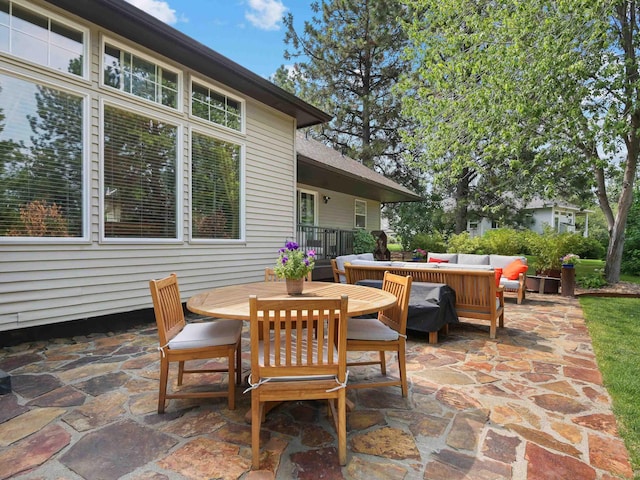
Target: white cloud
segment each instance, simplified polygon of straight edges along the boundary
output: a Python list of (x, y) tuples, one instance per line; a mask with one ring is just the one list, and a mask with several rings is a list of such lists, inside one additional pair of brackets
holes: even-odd
[(178, 19), (176, 15), (176, 11), (169, 6), (168, 2), (160, 0), (125, 0), (129, 3), (151, 15), (163, 22), (172, 25), (177, 23)]
[(250, 11), (245, 12), (245, 18), (256, 27), (265, 30), (276, 30), (280, 29), (280, 22), (287, 9), (280, 0), (248, 0)]

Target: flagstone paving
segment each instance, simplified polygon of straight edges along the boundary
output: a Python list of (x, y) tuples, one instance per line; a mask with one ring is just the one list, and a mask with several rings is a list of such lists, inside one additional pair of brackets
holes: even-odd
[[(609, 396), (603, 385), (579, 304), (576, 298), (531, 294), (521, 306), (507, 299), (505, 326), (494, 341), (488, 338), (488, 327), (470, 323), (455, 327), (436, 345), (429, 345), (424, 336), (410, 335), (407, 358), (410, 392), (405, 400), (396, 387), (354, 390), (347, 393), (356, 406), (348, 415), (348, 464), (342, 467), (338, 464), (335, 433), (323, 402), (290, 402), (269, 413), (262, 430), (261, 470), (251, 471), (250, 426), (243, 421), (251, 400), (238, 386), (237, 409), (227, 410), (226, 399), (170, 400), (165, 414), (157, 415), (158, 352), (155, 325), (148, 325), (127, 331), (27, 343), (0, 349), (0, 368), (11, 375), (13, 392), (0, 397), (0, 479), (123, 479), (140, 480), (185, 479), (318, 479), (545, 480), (558, 479), (593, 480), (632, 479), (633, 474), (623, 441), (618, 436)], [(349, 382), (362, 382), (377, 375), (375, 368), (351, 367)], [(207, 380), (223, 390), (227, 377), (212, 373)], [(249, 369), (248, 336), (245, 330), (243, 342), (244, 370)], [(391, 367), (388, 374), (397, 375), (397, 368)]]

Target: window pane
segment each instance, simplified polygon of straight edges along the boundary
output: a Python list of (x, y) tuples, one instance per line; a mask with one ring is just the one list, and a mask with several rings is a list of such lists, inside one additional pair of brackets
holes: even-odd
[(178, 105), (178, 73), (164, 69), (152, 62), (141, 58), (129, 52), (123, 51), (115, 47), (105, 44), (103, 60), (104, 80), (105, 84), (149, 101), (162, 104), (176, 109)]
[(355, 219), (354, 223), (356, 228), (366, 228), (366, 213), (367, 215), (366, 209), (367, 205), (365, 201), (357, 200), (355, 202)]
[(47, 237), (81, 237), (83, 233), (83, 106), (83, 98), (5, 75), (0, 74), (0, 110), (5, 117), (0, 123), (0, 236)]
[(106, 105), (104, 119), (104, 173), (104, 233), (106, 238), (177, 238), (176, 162), (177, 154), (177, 127), (146, 117), (112, 107)]
[(43, 15), (36, 13), (12, 3), (10, 20), (8, 2), (1, 2), (0, 7), (0, 49), (42, 65), (81, 76), (83, 71), (84, 34), (80, 31), (54, 21)]
[(192, 235), (194, 239), (240, 239), (240, 180), (241, 150), (239, 145), (214, 139), (194, 132), (192, 139)]
[(315, 225), (315, 195), (310, 193), (304, 192), (300, 192), (299, 197), (299, 214), (298, 223), (305, 225)]
[(192, 102), (191, 109), (193, 115), (223, 126), (237, 130), (241, 130), (241, 103), (230, 98), (223, 94), (217, 92), (199, 84), (193, 82), (192, 87)]

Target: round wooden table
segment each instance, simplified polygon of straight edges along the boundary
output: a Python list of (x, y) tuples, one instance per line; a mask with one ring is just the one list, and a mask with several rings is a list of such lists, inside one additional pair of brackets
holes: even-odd
[[(285, 282), (254, 282), (256, 283), (243, 284), (214, 288), (192, 296), (187, 303), (188, 310), (195, 313), (212, 317), (245, 320), (250, 320), (249, 303), (249, 295), (255, 295), (259, 298), (288, 297)], [(348, 284), (321, 282), (305, 282), (302, 294), (294, 298), (313, 297), (332, 297), (336, 298), (344, 295), (348, 295), (348, 315), (352, 317), (377, 312), (392, 306), (397, 302), (396, 297), (392, 294), (376, 288)]]

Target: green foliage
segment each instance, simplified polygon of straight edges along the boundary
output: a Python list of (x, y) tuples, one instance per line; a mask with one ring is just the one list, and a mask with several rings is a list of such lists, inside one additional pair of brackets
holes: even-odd
[(602, 269), (599, 270), (584, 276), (577, 277), (576, 281), (579, 286), (586, 289), (595, 289), (600, 288), (607, 285), (606, 279), (604, 278)]
[(640, 275), (640, 189), (636, 189), (634, 197), (634, 201), (630, 211), (627, 226), (625, 232), (625, 240), (623, 253), (623, 257), (621, 265), (621, 271), (626, 274), (636, 275)]
[(437, 232), (432, 233), (421, 233), (414, 236), (411, 241), (409, 246), (409, 250), (412, 251), (416, 249), (421, 249), (427, 252), (437, 252), (441, 253), (446, 252), (446, 242), (444, 236)]
[[(407, 56), (417, 68), (405, 75), (399, 84), (406, 114), (415, 118), (417, 126), (403, 138), (413, 150), (422, 153), (415, 161), (433, 172), (438, 182), (459, 181), (471, 175), (492, 192), (518, 192), (524, 199), (538, 193), (549, 199), (575, 194), (587, 195), (595, 189), (612, 236), (609, 242), (607, 265), (607, 280), (618, 281), (622, 244), (631, 196), (625, 193), (635, 185), (640, 144), (635, 119), (639, 116), (640, 64), (635, 60), (639, 55), (640, 16), (635, 2), (611, 2), (607, 0), (578, 0), (554, 2), (544, 0), (489, 2), (468, 3), (451, 0), (405, 0), (415, 13), (406, 27), (410, 43)], [(481, 203), (488, 212), (497, 204)], [(618, 208), (613, 208), (609, 200), (618, 202)]]
[(299, 279), (305, 277), (308, 273), (312, 271), (315, 265), (315, 253), (312, 251), (303, 251), (296, 242), (286, 242), (286, 246), (280, 249), (278, 258), (273, 270), (277, 276), (281, 278), (292, 279)]
[(510, 229), (503, 228), (488, 231), (482, 236), (481, 243), (481, 249), (483, 253), (507, 255), (519, 255), (523, 252), (520, 232)]
[(453, 224), (449, 215), (447, 215), (442, 207), (442, 199), (436, 196), (429, 196), (422, 202), (407, 202), (385, 205), (383, 213), (389, 220), (390, 227), (395, 231), (400, 238), (404, 249), (411, 250), (412, 238), (418, 233), (428, 234), (439, 232), (449, 233), (453, 231)]
[(537, 271), (556, 270), (561, 268), (563, 256), (569, 253), (579, 254), (578, 252), (582, 237), (576, 234), (566, 233), (559, 234), (547, 226), (544, 230), (543, 234), (530, 238), (533, 242), (531, 246), (532, 253), (536, 258), (534, 264)]
[(354, 245), (353, 252), (356, 254), (369, 253), (373, 253), (375, 249), (376, 245), (376, 241), (373, 235), (369, 232), (363, 229), (358, 229), (354, 234)]
[(450, 236), (447, 245), (447, 251), (451, 253), (481, 253), (481, 237), (473, 237), (467, 232), (463, 232), (461, 233)]

